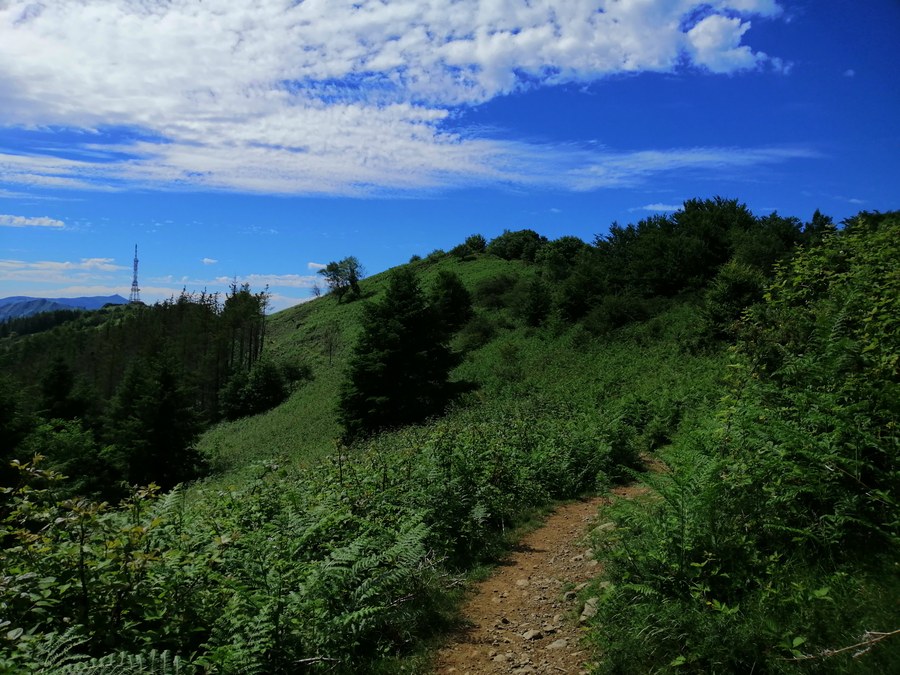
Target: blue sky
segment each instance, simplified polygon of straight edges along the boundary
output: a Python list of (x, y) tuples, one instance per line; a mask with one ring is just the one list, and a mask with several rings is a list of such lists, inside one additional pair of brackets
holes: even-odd
[(153, 302), (181, 291), (224, 291), (232, 279), (271, 289), (274, 310), (308, 299), (318, 265), (355, 254), (371, 274), (459, 242), (476, 231), (490, 238), (507, 229), (532, 228), (551, 238), (572, 234), (590, 241), (615, 221), (625, 223), (678, 207), (685, 199), (718, 195), (741, 199), (758, 215), (776, 211), (808, 220), (817, 207), (838, 221), (862, 210), (900, 209), (900, 3), (895, 0), (563, 0), (356, 0), (52, 0), (0, 0), (0, 295), (73, 296), (130, 292), (133, 245), (139, 245), (142, 298)]

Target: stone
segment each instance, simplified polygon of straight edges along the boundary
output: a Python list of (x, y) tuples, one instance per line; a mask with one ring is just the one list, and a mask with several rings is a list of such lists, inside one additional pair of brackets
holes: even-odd
[(522, 638), (527, 641), (531, 641), (538, 640), (543, 638), (543, 633), (538, 630), (530, 630), (522, 634)]
[(551, 650), (557, 650), (566, 648), (568, 645), (568, 641), (565, 639), (558, 639), (547, 646), (546, 649)]
[(597, 605), (599, 601), (599, 597), (592, 597), (586, 601), (579, 620), (581, 624), (586, 622), (597, 614)]

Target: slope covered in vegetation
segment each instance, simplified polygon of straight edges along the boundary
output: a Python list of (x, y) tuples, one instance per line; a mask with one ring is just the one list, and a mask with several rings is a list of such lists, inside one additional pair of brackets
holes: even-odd
[[(865, 215), (841, 232), (818, 215), (807, 225), (775, 215), (757, 218), (735, 201), (689, 201), (679, 213), (614, 230), (591, 245), (567, 237), (550, 243), (532, 231), (509, 232), (489, 243), (475, 235), (449, 253), (437, 252), (395, 271), (358, 282), (359, 292), (327, 296), (268, 318), (262, 362), (306, 374), (285, 402), (264, 413), (217, 423), (195, 446), (214, 475), (164, 494), (140, 487), (118, 508), (82, 498), (52, 471), (66, 468), (19, 457), (2, 502), (2, 577), (3, 667), (76, 671), (116, 665), (125, 673), (170, 668), (211, 672), (326, 672), (422, 669), (408, 655), (445, 624), (460, 576), (495, 553), (508, 532), (532, 509), (630, 478), (642, 453), (662, 453), (674, 470), (656, 486), (662, 499), (622, 515), (622, 526), (608, 542), (611, 586), (598, 615), (598, 641), (606, 670), (689, 668), (697, 671), (829, 669), (837, 661), (809, 658), (887, 620), (884, 603), (866, 605), (851, 591), (862, 589), (875, 600), (894, 588), (897, 535), (896, 319), (897, 216)], [(406, 418), (346, 445), (348, 422), (365, 419), (366, 406), (342, 404), (397, 395), (351, 375), (379, 367), (359, 345), (430, 351), (430, 345), (394, 339), (412, 308), (421, 320), (445, 322), (448, 331), (431, 334), (456, 355), (457, 366), (448, 373), (454, 399), (444, 414), (413, 423)], [(6, 393), (3, 433), (32, 450), (29, 411)], [(470, 294), (471, 309), (450, 322), (451, 273)], [(897, 652), (888, 639), (871, 642), (884, 662)], [(654, 638), (636, 645), (635, 634)]]

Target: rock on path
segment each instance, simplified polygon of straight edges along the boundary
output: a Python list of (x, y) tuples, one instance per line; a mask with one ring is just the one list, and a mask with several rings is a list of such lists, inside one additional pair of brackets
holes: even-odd
[[(536, 674), (587, 674), (593, 654), (582, 642), (583, 631), (579, 626), (590, 614), (596, 599), (580, 605), (578, 592), (599, 572), (598, 563), (584, 540), (600, 508), (609, 498), (597, 497), (561, 506), (552, 513), (541, 527), (528, 534), (487, 580), (477, 584), (462, 611), (465, 628), (436, 654), (434, 672), (439, 675)], [(629, 498), (643, 489), (636, 487), (623, 487), (612, 491), (619, 497)]]

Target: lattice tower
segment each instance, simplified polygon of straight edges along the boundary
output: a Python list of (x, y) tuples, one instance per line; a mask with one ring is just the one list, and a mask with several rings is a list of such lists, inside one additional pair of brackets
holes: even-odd
[(138, 283), (138, 264), (137, 245), (135, 245), (135, 251), (133, 265), (133, 279), (131, 289), (129, 303), (140, 303), (140, 289)]

